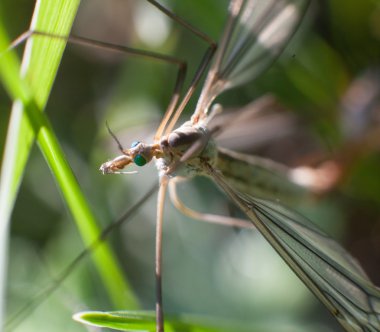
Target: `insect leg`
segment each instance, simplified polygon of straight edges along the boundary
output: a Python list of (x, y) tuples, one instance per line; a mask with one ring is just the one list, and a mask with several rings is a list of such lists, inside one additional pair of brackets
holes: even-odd
[(247, 220), (236, 218), (220, 215), (204, 213), (199, 212), (188, 207), (184, 203), (180, 198), (177, 191), (177, 186), (180, 181), (174, 178), (169, 183), (169, 190), (170, 198), (175, 207), (182, 213), (187, 216), (200, 221), (218, 224), (221, 225), (233, 227), (246, 228), (252, 229), (253, 225), (249, 222)]
[(160, 179), (160, 184), (157, 201), (157, 209), (156, 230), (155, 251), (156, 249), (155, 264), (156, 290), (156, 332), (164, 332), (164, 316), (163, 312), (162, 289), (162, 236), (163, 218), (165, 198), (168, 184), (169, 178), (163, 175)]

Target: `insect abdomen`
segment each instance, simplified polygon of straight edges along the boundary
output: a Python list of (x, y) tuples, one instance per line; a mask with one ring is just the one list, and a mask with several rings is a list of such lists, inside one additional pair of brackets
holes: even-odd
[(282, 165), (267, 159), (235, 152), (225, 149), (218, 148), (218, 156), (216, 168), (221, 171), (227, 182), (238, 190), (253, 196), (292, 203), (297, 200), (304, 199), (309, 192), (307, 189), (291, 181), (288, 168)]

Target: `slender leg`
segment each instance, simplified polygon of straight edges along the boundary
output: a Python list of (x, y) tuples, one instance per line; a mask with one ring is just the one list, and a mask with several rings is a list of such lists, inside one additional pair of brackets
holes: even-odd
[(155, 248), (156, 252), (155, 263), (156, 293), (156, 332), (164, 332), (164, 316), (163, 312), (162, 291), (162, 238), (163, 216), (165, 199), (169, 178), (164, 175), (160, 179), (160, 185), (158, 194), (157, 207), (156, 234), (156, 239)]
[[(181, 92), (186, 75), (187, 66), (186, 62), (171, 56), (149, 51), (131, 48), (126, 46), (118, 45), (75, 35), (65, 36), (47, 33), (42, 31), (36, 31), (28, 30), (22, 34), (12, 42), (8, 50), (14, 49), (23, 43), (32, 36), (36, 36), (52, 38), (87, 47), (91, 47), (125, 54), (132, 56), (137, 56), (151, 60), (158, 61), (175, 65), (178, 67), (177, 75), (173, 93), (166, 112), (156, 133), (155, 140), (156, 141), (161, 137), (165, 126), (175, 110), (180, 97)], [(210, 56), (206, 56), (208, 63), (211, 58)], [(186, 104), (190, 96), (190, 94), (187, 99)]]
[(129, 55), (143, 57), (152, 60), (161, 61), (166, 63), (170, 63), (176, 65), (180, 67), (184, 65), (184, 62), (178, 58), (163, 54), (129, 47), (110, 43), (80, 36), (71, 35), (67, 36), (58, 35), (35, 30), (28, 30), (22, 34), (11, 43), (10, 48), (11, 49), (15, 48), (23, 43), (29, 38), (33, 36), (38, 36), (56, 39), (66, 41), (73, 44), (81, 45), (81, 46), (97, 48), (109, 51), (127, 54)]
[(210, 37), (201, 31), (196, 28), (192, 25), (166, 8), (154, 0), (146, 0), (153, 5), (159, 10), (169, 17), (174, 21), (181, 25), (185, 28), (190, 31), (195, 35), (209, 44), (213, 44), (214, 42)]
[(164, 133), (167, 134), (172, 131), (181, 114), (194, 92), (197, 87), (213, 56), (216, 50), (216, 44), (211, 44), (207, 51), (202, 59), (197, 71), (190, 85), (190, 86), (181, 102), (176, 111), (173, 115), (168, 125), (165, 129)]
[(243, 219), (235, 218), (226, 216), (218, 215), (203, 213), (196, 211), (186, 206), (181, 200), (178, 195), (177, 190), (177, 184), (180, 182), (174, 178), (169, 183), (169, 190), (170, 198), (175, 207), (181, 212), (186, 215), (194, 219), (205, 222), (213, 223), (226, 226), (252, 229), (254, 228), (251, 222)]
[(179, 94), (181, 89), (175, 88), (171, 101), (161, 122), (154, 136), (154, 141), (158, 141), (162, 135), (170, 132), (173, 128), (179, 117), (195, 90), (201, 78), (212, 58), (215, 52), (217, 45), (211, 38), (201, 31), (160, 4), (154, 0), (146, 0), (153, 5), (159, 10), (172, 19), (172, 20), (181, 25), (196, 36), (204, 41), (209, 45), (201, 61), (188, 90), (177, 109), (176, 107), (180, 96)]

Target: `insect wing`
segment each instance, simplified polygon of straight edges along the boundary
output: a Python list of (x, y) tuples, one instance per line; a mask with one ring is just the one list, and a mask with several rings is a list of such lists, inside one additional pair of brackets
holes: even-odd
[(310, 222), (299, 214), (295, 213), (276, 203), (270, 201), (253, 198), (238, 192), (228, 185), (225, 181), (215, 170), (208, 168), (208, 172), (216, 182), (245, 213), (256, 227), (291, 268), (308, 287), (332, 313), (347, 331), (380, 331), (380, 290), (372, 284), (360, 266), (348, 252), (336, 242), (318, 229)]
[(256, 78), (269, 67), (282, 51), (296, 30), (307, 8), (308, 0), (236, 0), (230, 2), (229, 13), (229, 18), (212, 67), (209, 73), (194, 115), (195, 117), (206, 111), (213, 99), (227, 89), (241, 85)]
[(301, 122), (271, 95), (265, 95), (248, 104), (242, 108), (225, 109), (222, 113), (216, 115), (209, 124), (208, 127), (211, 131), (216, 133), (214, 137), (218, 145), (232, 150), (236, 150), (242, 152), (251, 152), (255, 149), (259, 149), (265, 146), (293, 136), (300, 135), (304, 133), (301, 129)]

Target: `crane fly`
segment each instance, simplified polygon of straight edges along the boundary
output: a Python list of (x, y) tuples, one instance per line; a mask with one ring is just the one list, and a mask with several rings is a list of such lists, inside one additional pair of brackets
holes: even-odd
[[(130, 149), (121, 149), (123, 154), (101, 165), (100, 170), (105, 174), (124, 173), (123, 168), (131, 164), (142, 166), (154, 160), (158, 169), (160, 185), (157, 204), (156, 245), (156, 285), (157, 291), (156, 314), (156, 331), (160, 332), (164, 331), (164, 320), (162, 304), (161, 276), (163, 207), (166, 193), (168, 187), (174, 191), (177, 178), (189, 178), (200, 175), (210, 177), (246, 215), (255, 227), (265, 238), (293, 271), (328, 309), (347, 331), (380, 331), (380, 290), (373, 285), (357, 262), (336, 242), (318, 229), (310, 222), (298, 214), (289, 210), (274, 200), (254, 196), (260, 181), (260, 172), (265, 173), (259, 165), (246, 156), (219, 149), (213, 137), (215, 133), (224, 128), (209, 129), (214, 114), (221, 111), (221, 106), (212, 104), (215, 98), (225, 91), (243, 84), (257, 77), (280, 53), (296, 29), (308, 5), (307, 1), (284, 1), (232, 0), (229, 6), (229, 17), (212, 65), (208, 73), (195, 110), (190, 120), (173, 130), (193, 90), (192, 86), (181, 102), (174, 97), (155, 135), (153, 143), (134, 142)], [(269, 172), (274, 177), (279, 176), (273, 168)], [(268, 188), (276, 186), (276, 182), (268, 184)], [(243, 173), (250, 169), (249, 175)], [(228, 172), (232, 168), (237, 171)]]
[[(255, 227), (267, 240), (295, 273), (327, 308), (347, 331), (380, 331), (380, 292), (370, 281), (356, 261), (336, 242), (319, 230), (310, 222), (300, 215), (282, 206), (277, 199), (284, 202), (288, 196), (302, 196), (307, 189), (292, 182), (291, 172), (279, 164), (219, 148), (214, 139), (228, 124), (213, 126), (214, 115), (222, 111), (222, 107), (212, 102), (225, 91), (242, 85), (258, 77), (279, 55), (296, 30), (308, 6), (308, 0), (230, 0), (228, 20), (216, 53), (212, 44), (187, 93), (180, 99), (181, 78), (166, 113), (155, 135), (153, 143), (134, 142), (129, 150), (119, 146), (123, 154), (103, 164), (100, 169), (105, 174), (124, 173), (123, 168), (131, 164), (143, 166), (153, 160), (158, 168), (160, 185), (157, 205), (156, 266), (157, 299), (156, 306), (156, 331), (164, 331), (161, 282), (161, 262), (163, 207), (166, 192), (168, 188), (175, 204), (182, 212), (210, 221), (247, 228), (248, 224), (236, 219), (200, 214), (190, 210), (181, 202), (176, 193), (176, 186), (179, 180), (201, 175), (212, 179), (247, 216)], [(175, 129), (179, 118), (201, 78), (211, 58), (215, 59), (208, 73), (195, 110), (190, 120)]]

